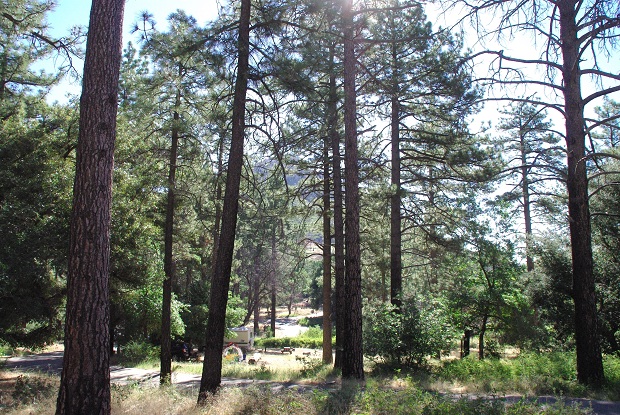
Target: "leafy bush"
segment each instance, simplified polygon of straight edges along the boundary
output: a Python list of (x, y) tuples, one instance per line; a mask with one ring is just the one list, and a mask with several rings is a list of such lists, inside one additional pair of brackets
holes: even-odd
[(309, 327), (313, 326), (322, 327), (323, 322), (323, 318), (322, 316), (320, 317), (303, 317), (298, 320), (298, 323), (300, 326)]
[(325, 365), (321, 359), (307, 357), (305, 356), (296, 356), (296, 360), (302, 362), (302, 368), (300, 371), (301, 376), (305, 378), (310, 378), (315, 376), (322, 370)]
[(0, 356), (9, 356), (13, 354), (14, 350), (14, 348), (9, 344), (5, 342), (1, 342), (0, 340)]
[[(319, 349), (323, 347), (323, 343), (322, 338), (313, 338), (298, 336), (300, 337), (280, 337), (260, 338), (255, 340), (255, 347), (260, 348), (281, 348), (286, 347)], [(335, 337), (332, 340), (332, 345), (335, 345)]]
[(427, 356), (439, 354), (442, 350), (449, 350), (452, 336), (452, 329), (440, 306), (421, 310), (417, 306), (415, 300), (411, 299), (403, 302), (401, 312), (396, 312), (393, 306), (387, 303), (367, 304), (364, 309), (363, 332), (364, 352), (368, 357), (383, 361), (388, 364), (414, 364), (418, 365), (424, 362)]
[(319, 326), (313, 326), (308, 328), (309, 329), (305, 331), (301, 333), (300, 333), (299, 337), (309, 339), (320, 339), (322, 342), (323, 335), (323, 331), (321, 327)]
[(146, 342), (130, 341), (121, 350), (121, 357), (123, 361), (136, 363), (144, 361), (155, 360), (159, 359), (160, 351), (160, 347), (151, 344)]

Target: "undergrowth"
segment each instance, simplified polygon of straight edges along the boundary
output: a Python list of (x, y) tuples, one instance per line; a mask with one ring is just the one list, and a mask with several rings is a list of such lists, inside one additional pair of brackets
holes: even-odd
[[(207, 404), (201, 407), (196, 406), (197, 389), (151, 388), (133, 386), (112, 386), (112, 414), (142, 414), (199, 415), (250, 414), (273, 415), (285, 414), (296, 415), (317, 415), (321, 414), (340, 415), (364, 414), (417, 415), (447, 415), (451, 414), (478, 415), (493, 415), (498, 414), (521, 415), (546, 414), (551, 415), (574, 415), (591, 413), (590, 409), (582, 409), (559, 401), (545, 406), (526, 400), (511, 401), (498, 396), (474, 399), (466, 397), (458, 398), (431, 393), (410, 385), (399, 388), (388, 387), (382, 382), (370, 379), (364, 386), (358, 383), (346, 384), (336, 390), (316, 389), (277, 389), (267, 385), (244, 388), (224, 388), (208, 399)], [(55, 396), (49, 396), (35, 403), (19, 403), (4, 410), (7, 415), (35, 414), (45, 415), (53, 414), (55, 409)]]
[(575, 354), (567, 352), (549, 352), (545, 353), (524, 353), (516, 358), (486, 359), (481, 361), (472, 356), (464, 359), (445, 362), (432, 372), (438, 382), (449, 382), (462, 387), (469, 392), (500, 392), (507, 393), (514, 392), (530, 395), (543, 395), (548, 394), (581, 397), (599, 397), (612, 400), (620, 400), (620, 358), (612, 356), (604, 356), (605, 373), (607, 381), (603, 388), (599, 390), (590, 390), (577, 382)]

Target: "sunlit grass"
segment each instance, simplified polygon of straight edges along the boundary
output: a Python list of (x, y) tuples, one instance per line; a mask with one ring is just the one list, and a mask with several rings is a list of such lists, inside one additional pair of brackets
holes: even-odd
[(432, 375), (433, 380), (436, 384), (433, 389), (463, 392), (502, 393), (518, 393), (526, 395), (559, 395), (579, 397), (593, 397), (616, 400), (620, 397), (620, 357), (604, 356), (604, 363), (607, 382), (601, 390), (591, 390), (577, 382), (575, 354), (570, 352), (548, 352), (546, 353), (524, 353), (516, 358), (486, 359), (481, 361), (473, 356), (463, 359), (443, 363), (434, 369)]
[[(356, 382), (346, 382), (340, 387), (333, 390), (309, 389), (302, 391), (291, 389), (275, 389), (269, 385), (255, 386), (244, 388), (224, 388), (209, 398), (205, 406), (196, 406), (197, 389), (165, 387), (112, 386), (112, 414), (187, 415), (261, 414), (268, 415), (288, 414), (295, 415), (342, 414), (438, 415), (447, 414), (482, 415), (502, 414), (519, 415), (541, 414), (566, 415), (586, 414), (590, 412), (560, 402), (543, 406), (526, 400), (508, 401), (495, 397), (480, 399), (462, 398), (458, 399), (425, 391), (408, 383), (396, 388), (380, 380), (371, 378), (364, 384)], [(55, 410), (55, 395), (51, 394), (38, 401), (16, 405), (0, 406), (0, 410), (8, 415), (37, 414), (44, 415), (53, 414)]]

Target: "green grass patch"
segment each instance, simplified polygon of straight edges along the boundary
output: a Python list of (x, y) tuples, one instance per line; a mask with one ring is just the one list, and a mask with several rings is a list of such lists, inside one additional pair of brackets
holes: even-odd
[(602, 396), (612, 400), (618, 398), (620, 386), (620, 358), (608, 355), (604, 359), (605, 371), (607, 382), (602, 391), (592, 391), (577, 382), (575, 354), (568, 352), (550, 352), (546, 353), (524, 353), (515, 358), (487, 359), (481, 361), (472, 356), (464, 359), (445, 362), (432, 372), (439, 382), (450, 382), (464, 387), (466, 391), (490, 393), (497, 392), (507, 393), (514, 392), (531, 395), (538, 395), (549, 394), (579, 397), (586, 396)]

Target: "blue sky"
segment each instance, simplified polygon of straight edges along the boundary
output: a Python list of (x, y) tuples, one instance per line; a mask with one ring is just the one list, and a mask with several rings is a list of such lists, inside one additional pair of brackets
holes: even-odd
[[(175, 1), (163, 0), (126, 0), (124, 25), (125, 29), (125, 41), (129, 40), (129, 32), (135, 21), (139, 20), (142, 11), (147, 10), (155, 16), (155, 20), (160, 24), (165, 24), (167, 16), (178, 9), (184, 10), (189, 14), (195, 17), (200, 25), (215, 18), (217, 14), (218, 2), (214, 0), (179, 0)], [(48, 16), (48, 22), (52, 29), (52, 34), (57, 35), (66, 34), (70, 27), (78, 25), (86, 26), (88, 23), (91, 1), (87, 0), (56, 0), (57, 5), (53, 12)]]
[[(170, 14), (180, 9), (196, 18), (199, 26), (217, 17), (218, 0), (178, 0), (174, 1), (164, 0), (126, 0), (124, 23), (124, 36), (123, 40), (125, 44), (129, 41), (136, 42), (136, 37), (130, 33), (135, 22), (139, 21), (143, 11), (147, 11), (152, 14), (160, 30), (165, 30), (167, 18)], [(87, 26), (92, 2), (88, 0), (57, 0), (55, 9), (47, 17), (47, 21), (50, 27), (50, 34), (54, 37), (59, 37), (67, 35), (73, 26)], [(59, 86), (53, 88), (48, 97), (49, 102), (58, 101), (64, 102), (66, 93), (77, 95), (81, 92), (79, 83), (65, 79)], [(84, 62), (74, 62), (80, 71)]]

